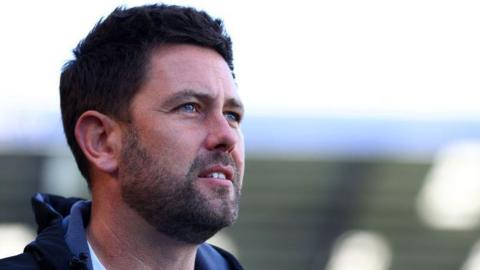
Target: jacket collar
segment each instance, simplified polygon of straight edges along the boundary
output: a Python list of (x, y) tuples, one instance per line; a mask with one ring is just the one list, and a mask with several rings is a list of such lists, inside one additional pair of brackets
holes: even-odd
[[(90, 270), (88, 262), (88, 252), (84, 253), (78, 246), (86, 245), (86, 238), (74, 245), (71, 245), (75, 239), (79, 239), (79, 237), (69, 234), (79, 232), (79, 227), (83, 227), (83, 223), (77, 222), (83, 218), (75, 216), (80, 215), (81, 211), (76, 211), (71, 215), (72, 206), (74, 206), (77, 202), (79, 206), (84, 201), (78, 198), (64, 198), (59, 196), (37, 193), (32, 199), (32, 205), (38, 226), (38, 235), (34, 242), (30, 243), (24, 250), (32, 254), (42, 269), (81, 269)], [(69, 244), (65, 239), (71, 239)]]

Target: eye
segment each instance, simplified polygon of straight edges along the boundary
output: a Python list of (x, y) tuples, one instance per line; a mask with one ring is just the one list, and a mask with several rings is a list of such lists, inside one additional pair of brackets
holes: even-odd
[(179, 106), (178, 109), (184, 112), (192, 113), (197, 112), (198, 112), (198, 105), (194, 103), (186, 103)]
[(241, 115), (235, 112), (225, 112), (224, 114), (226, 119), (228, 120), (226, 121), (240, 123), (241, 121)]

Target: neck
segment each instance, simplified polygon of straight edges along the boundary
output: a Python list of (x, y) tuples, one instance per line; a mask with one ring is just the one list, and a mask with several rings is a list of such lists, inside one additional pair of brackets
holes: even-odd
[(159, 232), (150, 225), (133, 210), (121, 200), (120, 194), (116, 194), (111, 189), (107, 192), (92, 192), (92, 207), (90, 223), (87, 229), (87, 237), (98, 258), (107, 269), (172, 269), (193, 270), (194, 266), (196, 253), (198, 246), (193, 244), (189, 244), (175, 240)]

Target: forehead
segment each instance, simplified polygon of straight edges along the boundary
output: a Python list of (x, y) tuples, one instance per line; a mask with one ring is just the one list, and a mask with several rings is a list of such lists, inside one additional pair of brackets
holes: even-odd
[(234, 80), (228, 65), (221, 55), (212, 49), (202, 47), (193, 45), (183, 45), (164, 45), (152, 51), (147, 67), (147, 71), (141, 91), (151, 92), (161, 96), (168, 95), (174, 92), (188, 90), (206, 92), (210, 95), (214, 96), (233, 97), (238, 97)]

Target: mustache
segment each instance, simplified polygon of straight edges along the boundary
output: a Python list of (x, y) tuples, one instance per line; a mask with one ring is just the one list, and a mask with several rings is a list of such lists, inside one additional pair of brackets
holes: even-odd
[(238, 167), (235, 161), (229, 154), (221, 152), (212, 152), (214, 153), (209, 153), (199, 156), (197, 156), (193, 162), (191, 167), (199, 168), (203, 168), (209, 166), (207, 165), (216, 164), (220, 164), (226, 166), (231, 166), (235, 168), (235, 169)]

